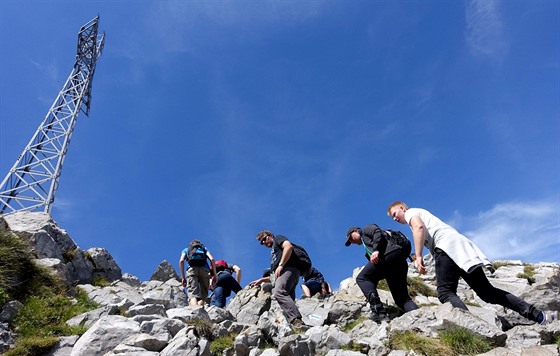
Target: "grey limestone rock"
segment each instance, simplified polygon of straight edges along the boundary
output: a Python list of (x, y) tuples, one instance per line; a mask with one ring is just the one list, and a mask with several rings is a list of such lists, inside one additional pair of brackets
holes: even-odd
[[(484, 355), (490, 356), (505, 355), (560, 355), (556, 342), (560, 337), (560, 321), (545, 325), (539, 325), (499, 306), (484, 303), (464, 282), (460, 281), (458, 294), (468, 304), (468, 311), (453, 308), (448, 304), (441, 304), (437, 298), (420, 295), (414, 297), (420, 308), (405, 314), (393, 313), (390, 320), (377, 324), (371, 320), (369, 307), (355, 280), (362, 267), (354, 269), (351, 277), (342, 281), (334, 295), (326, 299), (312, 298), (295, 301), (309, 327), (305, 332), (294, 332), (284, 317), (281, 309), (269, 292), (257, 287), (243, 289), (232, 298), (226, 308), (188, 306), (183, 289), (172, 266), (165, 261), (160, 264), (149, 281), (142, 282), (128, 273), (123, 274), (115, 261), (104, 248), (92, 248), (84, 252), (72, 240), (48, 215), (37, 213), (13, 214), (5, 220), (0, 217), (0, 229), (13, 231), (21, 238), (31, 243), (38, 258), (37, 262), (61, 275), (70, 287), (82, 289), (91, 299), (99, 304), (99, 308), (77, 316), (67, 321), (68, 325), (83, 325), (90, 328), (82, 336), (65, 337), (46, 354), (51, 356), (104, 355), (113, 356), (120, 355), (160, 356), (175, 355), (210, 356), (212, 343), (218, 338), (233, 335), (233, 345), (222, 353), (226, 356), (267, 356), (290, 355), (302, 356), (320, 354), (334, 356), (380, 355), (402, 356), (413, 355), (415, 351), (389, 350), (387, 341), (398, 331), (411, 331), (425, 337), (438, 338), (440, 330), (455, 327), (466, 328), (499, 346)], [(533, 282), (516, 276), (526, 268), (522, 261), (505, 261), (493, 274), (487, 273), (490, 282), (502, 289), (521, 294), (522, 298), (542, 309), (560, 309), (560, 263), (542, 263), (530, 265), (534, 269)], [(431, 256), (426, 256), (425, 261), (428, 271), (427, 275), (420, 275), (409, 264), (409, 276), (418, 277), (431, 289), (435, 289), (434, 265)], [(0, 323), (0, 353), (14, 344), (14, 334), (6, 323)], [(7, 303), (0, 312), (0, 320), (6, 321), (12, 318), (18, 305)], [(394, 304), (390, 292), (379, 290), (382, 302), (389, 306)], [(97, 278), (112, 282), (104, 287), (92, 285)]]
[(180, 278), (174, 268), (167, 260), (163, 260), (158, 266), (150, 278), (150, 280), (154, 280), (158, 281), (165, 282), (171, 279), (174, 279), (180, 282)]

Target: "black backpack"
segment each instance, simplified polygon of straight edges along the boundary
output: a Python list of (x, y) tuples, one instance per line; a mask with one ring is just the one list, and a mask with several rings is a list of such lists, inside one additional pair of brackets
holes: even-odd
[(391, 242), (396, 245), (399, 246), (404, 256), (408, 258), (410, 257), (412, 248), (410, 240), (401, 232), (399, 231), (394, 231), (389, 229), (385, 231), (387, 234), (387, 238), (389, 242)]
[(203, 244), (199, 243), (194, 243), (189, 245), (188, 250), (187, 259), (189, 266), (198, 267), (205, 266), (207, 257), (206, 254), (206, 249)]
[(291, 243), (293, 247), (293, 251), (298, 258), (299, 259), (300, 267), (300, 271), (302, 275), (306, 274), (309, 270), (311, 268), (312, 264), (311, 260), (308, 254), (304, 248), (300, 246), (293, 243)]

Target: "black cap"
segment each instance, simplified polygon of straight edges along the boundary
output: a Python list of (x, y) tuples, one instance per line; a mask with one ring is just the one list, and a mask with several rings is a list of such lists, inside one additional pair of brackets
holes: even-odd
[(352, 232), (357, 231), (359, 232), (361, 229), (362, 228), (358, 227), (355, 226), (348, 229), (346, 235), (346, 239), (345, 246), (349, 246), (352, 244), (351, 240), (351, 236)]

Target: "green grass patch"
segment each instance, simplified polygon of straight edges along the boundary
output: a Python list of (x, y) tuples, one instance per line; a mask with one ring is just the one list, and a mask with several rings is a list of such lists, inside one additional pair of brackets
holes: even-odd
[(424, 355), (454, 355), (454, 351), (449, 346), (443, 345), (436, 339), (429, 338), (419, 335), (412, 331), (405, 331), (401, 332), (396, 332), (389, 337), (388, 346), (391, 350), (412, 350), (417, 353)]
[(496, 270), (501, 267), (512, 265), (511, 263), (504, 261), (496, 261), (492, 263), (492, 267), (495, 271)]
[(469, 301), (464, 301), (464, 304), (469, 306), (480, 307), (481, 307), (481, 305), (475, 302)]
[(45, 353), (58, 341), (59, 336), (80, 335), (86, 331), (86, 327), (80, 326), (71, 327), (66, 324), (66, 320), (84, 312), (94, 309), (98, 306), (88, 298), (85, 292), (78, 290), (74, 299), (67, 295), (67, 289), (60, 277), (46, 268), (34, 263), (34, 257), (30, 251), (29, 246), (13, 234), (2, 232), (0, 236), (0, 300), (4, 302), (11, 300), (19, 300), (23, 305), (10, 323), (10, 327), (17, 331), (15, 347), (7, 352), (6, 355), (41, 355)]
[(292, 332), (292, 334), (298, 335), (299, 334), (305, 334), (306, 330), (305, 329), (291, 328)]
[(277, 350), (277, 346), (274, 344), (273, 340), (269, 338), (265, 338), (263, 346), (258, 349), (262, 351), (263, 351), (267, 349), (272, 349)]
[(493, 344), (481, 336), (476, 334), (465, 328), (457, 326), (453, 326), (439, 332), (440, 340), (443, 345), (447, 345), (453, 350), (455, 354), (462, 355), (474, 355), (488, 352), (494, 348)]
[(442, 304), (434, 303), (421, 303), (423, 304), (418, 304), (418, 307), (422, 308), (423, 307), (428, 307), (441, 305)]
[(377, 286), (378, 289), (388, 291), (390, 290), (387, 283), (385, 279), (384, 279), (380, 281), (379, 282)]
[(351, 345), (344, 345), (339, 348), (346, 351), (348, 351), (362, 352), (362, 347), (360, 344), (356, 343), (352, 343)]
[(410, 295), (412, 296), (421, 295), (431, 297), (437, 297), (437, 292), (431, 288), (419, 277), (407, 277), (407, 283)]
[[(419, 277), (407, 277), (407, 283), (410, 295), (413, 296), (418, 295), (431, 296), (436, 297), (438, 293), (431, 288)], [(378, 282), (377, 289), (381, 290), (390, 291), (387, 283), (385, 279)]]
[(357, 319), (348, 323), (344, 326), (343, 330), (345, 333), (350, 331), (356, 327), (359, 324), (368, 319), (368, 318), (362, 316)]
[(3, 354), (5, 356), (34, 356), (43, 355), (47, 353), (58, 341), (58, 337), (52, 336), (48, 337), (36, 336), (31, 336), (22, 338), (17, 342), (14, 348), (10, 349)]

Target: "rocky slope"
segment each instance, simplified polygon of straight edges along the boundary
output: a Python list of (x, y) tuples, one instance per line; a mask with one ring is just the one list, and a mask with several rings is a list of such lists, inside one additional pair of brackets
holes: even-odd
[[(304, 333), (293, 333), (271, 295), (257, 287), (244, 289), (230, 301), (225, 309), (213, 307), (188, 307), (176, 272), (168, 262), (164, 261), (157, 267), (150, 280), (142, 282), (132, 275), (122, 273), (115, 261), (106, 250), (97, 248), (82, 251), (64, 230), (58, 227), (48, 215), (41, 213), (17, 213), (0, 220), (0, 228), (8, 229), (30, 242), (40, 263), (53, 269), (63, 277), (71, 288), (81, 288), (102, 307), (67, 321), (72, 325), (84, 324), (90, 327), (83, 336), (64, 337), (48, 355), (211, 355), (217, 343), (230, 335), (234, 342), (222, 354), (229, 355), (414, 355), (413, 351), (391, 350), (388, 345), (389, 338), (397, 332), (412, 331), (428, 338), (438, 338), (439, 331), (455, 326), (464, 327), (492, 342), (497, 347), (483, 355), (559, 355), (560, 321), (545, 326), (537, 325), (504, 308), (484, 303), (464, 284), (460, 285), (461, 297), (468, 302), (470, 311), (466, 312), (443, 305), (434, 297), (419, 295), (414, 297), (420, 309), (400, 316), (396, 309), (390, 320), (379, 325), (369, 320), (369, 308), (354, 279), (359, 269), (354, 270), (353, 276), (341, 282), (334, 295), (324, 300), (313, 298), (296, 301), (305, 321), (311, 327)], [(517, 295), (543, 309), (560, 310), (560, 263), (533, 263), (534, 273), (532, 283), (526, 278), (517, 277), (526, 267), (519, 261), (504, 261), (494, 274), (489, 277), (492, 283)], [(0, 347), (6, 348), (13, 340), (13, 332), (7, 325), (17, 310), (12, 303), (6, 303), (0, 313)], [(422, 279), (434, 289), (433, 266)], [(110, 286), (98, 287), (91, 285), (97, 279), (104, 279), (112, 282)], [(389, 306), (393, 303), (389, 292), (381, 291), (382, 300)], [(411, 266), (408, 275), (420, 278)]]

